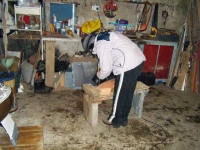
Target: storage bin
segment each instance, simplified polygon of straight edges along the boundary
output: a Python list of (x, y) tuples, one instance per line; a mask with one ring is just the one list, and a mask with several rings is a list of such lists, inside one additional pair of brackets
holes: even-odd
[(93, 83), (92, 79), (95, 74), (96, 74), (97, 68), (97, 62), (73, 62), (72, 65), (72, 83), (73, 89), (82, 89), (82, 85), (88, 83), (95, 85), (95, 83)]
[(30, 62), (24, 61), (23, 63), (22, 61), (21, 67), (21, 71), (23, 79), (26, 83), (31, 83), (31, 85), (34, 85), (34, 78), (37, 70), (33, 68), (35, 67), (29, 63)]
[(127, 26), (121, 25), (117, 25), (116, 27), (116, 31), (126, 31), (127, 30)]
[(72, 88), (73, 87), (72, 82), (73, 82), (72, 77), (72, 71), (68, 71), (66, 72), (65, 73), (65, 81), (64, 86), (68, 88)]

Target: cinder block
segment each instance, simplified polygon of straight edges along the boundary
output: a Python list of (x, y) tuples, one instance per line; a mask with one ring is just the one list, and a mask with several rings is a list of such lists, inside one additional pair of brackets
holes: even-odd
[(133, 98), (132, 105), (132, 106), (134, 109), (135, 114), (139, 117), (143, 116), (142, 115), (143, 107), (144, 99), (147, 94), (149, 90), (147, 89), (143, 90), (141, 90), (135, 91)]

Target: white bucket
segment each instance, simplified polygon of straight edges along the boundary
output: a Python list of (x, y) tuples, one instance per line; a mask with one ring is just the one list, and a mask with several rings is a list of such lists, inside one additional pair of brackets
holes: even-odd
[(22, 62), (21, 66), (21, 70), (23, 79), (26, 83), (31, 83), (31, 85), (34, 85), (34, 78), (37, 70), (35, 68), (33, 72), (33, 70), (34, 66), (28, 62), (27, 61), (23, 61), (25, 62)]

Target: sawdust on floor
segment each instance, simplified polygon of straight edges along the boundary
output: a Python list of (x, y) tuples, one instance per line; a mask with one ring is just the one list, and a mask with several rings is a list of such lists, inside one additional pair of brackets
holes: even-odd
[[(111, 110), (112, 100), (106, 101), (99, 105), (99, 125), (94, 130), (90, 127), (84, 117), (83, 112), (82, 98), (83, 90), (75, 90), (69, 89), (62, 91), (53, 91), (47, 94), (37, 94), (33, 92), (33, 88), (28, 85), (24, 84), (25, 91), (17, 94), (17, 98), (18, 110), (11, 114), (13, 119), (18, 126), (43, 126), (44, 148), (46, 150), (150, 150), (148, 149), (157, 150), (182, 150), (186, 149), (191, 150), (200, 150), (200, 99), (198, 94), (173, 90), (168, 88), (164, 84), (159, 84), (151, 87), (149, 92), (145, 98), (142, 118), (138, 118), (134, 113), (133, 108), (130, 113), (128, 126), (117, 129), (107, 126), (102, 123), (101, 119), (108, 116)], [(1, 128), (0, 128), (0, 134), (5, 131)]]

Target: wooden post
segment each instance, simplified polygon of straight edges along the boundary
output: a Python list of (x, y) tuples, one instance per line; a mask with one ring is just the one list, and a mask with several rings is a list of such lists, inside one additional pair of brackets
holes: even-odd
[[(5, 56), (6, 59), (7, 55), (8, 51), (7, 53), (8, 49), (7, 51), (8, 43), (8, 42), (6, 30), (6, 23), (5, 10), (4, 3), (9, 4), (4, 1), (6, 0), (2, 0), (2, 14), (3, 28), (3, 38), (4, 44)], [(6, 7), (8, 7), (7, 4)]]
[(98, 124), (98, 104), (100, 103), (96, 102), (94, 103), (90, 101), (90, 96), (88, 94), (84, 93), (83, 98), (83, 109), (84, 115), (89, 124), (92, 128), (96, 127)]
[(45, 81), (45, 85), (51, 87), (53, 87), (54, 83), (54, 79), (55, 65), (55, 41), (45, 41), (46, 45), (46, 70)]

